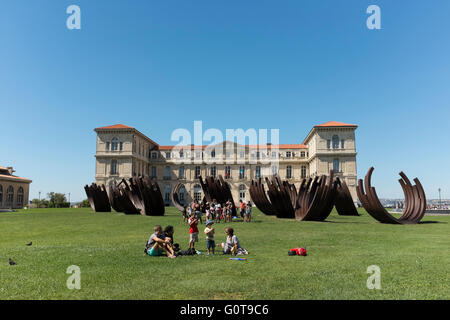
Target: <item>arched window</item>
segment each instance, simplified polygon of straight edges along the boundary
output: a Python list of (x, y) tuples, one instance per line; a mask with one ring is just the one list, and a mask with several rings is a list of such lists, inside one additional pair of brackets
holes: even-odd
[(12, 206), (13, 202), (14, 194), (14, 188), (11, 186), (9, 186), (6, 193), (6, 199), (5, 203), (8, 208)]
[(22, 207), (23, 206), (24, 196), (24, 191), (22, 187), (19, 187), (17, 195), (17, 205), (18, 207)]
[(114, 137), (111, 142), (111, 150), (113, 151), (117, 151), (118, 149), (119, 142), (118, 138)]
[(334, 149), (338, 149), (339, 147), (339, 136), (337, 135), (333, 135), (332, 140), (332, 148)]
[(287, 166), (286, 169), (286, 178), (288, 179), (292, 178), (292, 166)]
[(179, 197), (180, 202), (184, 202), (185, 200), (185, 196), (186, 190), (184, 186), (184, 185), (180, 187), (178, 195)]
[(0, 185), (0, 207), (2, 206), (3, 202), (3, 187), (4, 186)]
[(247, 200), (246, 199), (246, 186), (243, 184), (242, 183), (239, 187), (239, 199), (243, 201)]
[(200, 201), (201, 203), (202, 197), (202, 189), (200, 185), (199, 184), (195, 184), (197, 185), (194, 185), (194, 200), (199, 203)]
[(110, 172), (111, 174), (115, 174), (119, 173), (117, 171), (117, 167), (118, 161), (114, 159), (112, 160), (111, 161), (111, 168)]

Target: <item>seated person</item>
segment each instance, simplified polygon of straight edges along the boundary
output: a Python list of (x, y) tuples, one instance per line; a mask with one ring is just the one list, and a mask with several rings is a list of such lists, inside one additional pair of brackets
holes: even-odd
[(154, 233), (150, 237), (148, 241), (146, 246), (148, 255), (153, 256), (161, 256), (165, 254), (170, 258), (175, 258), (174, 252), (170, 243), (170, 238), (165, 238), (165, 237), (162, 231), (162, 226), (158, 225), (154, 227)]
[(226, 236), (227, 234), (226, 242), (221, 244), (221, 246), (223, 249), (223, 253), (226, 254), (232, 254), (237, 255), (248, 254), (247, 250), (246, 250), (242, 248), (238, 239), (236, 235), (234, 235), (234, 231), (232, 227), (227, 227), (225, 230)]

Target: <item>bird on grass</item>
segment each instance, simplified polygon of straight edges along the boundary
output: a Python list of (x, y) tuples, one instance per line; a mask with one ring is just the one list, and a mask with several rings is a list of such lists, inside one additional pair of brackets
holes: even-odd
[(9, 260), (9, 264), (12, 265), (16, 265), (16, 261), (15, 263), (10, 257)]
[(29, 242), (29, 243), (25, 245), (30, 246), (32, 245), (32, 242)]

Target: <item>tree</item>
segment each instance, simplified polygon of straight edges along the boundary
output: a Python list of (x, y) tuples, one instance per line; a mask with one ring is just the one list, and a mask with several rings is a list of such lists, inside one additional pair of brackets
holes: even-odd
[(47, 194), (48, 202), (48, 206), (49, 208), (53, 208), (70, 207), (70, 204), (68, 203), (65, 195), (61, 193), (60, 193), (51, 192)]
[(82, 202), (80, 202), (79, 206), (82, 207), (90, 207), (90, 204), (88, 199), (83, 200)]

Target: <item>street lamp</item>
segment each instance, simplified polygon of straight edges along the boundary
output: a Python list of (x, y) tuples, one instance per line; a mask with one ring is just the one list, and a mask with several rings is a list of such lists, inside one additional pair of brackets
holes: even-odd
[(40, 201), (41, 191), (38, 192), (39, 196), (38, 201), (39, 199), (38, 204), (38, 209), (40, 206)]
[(439, 208), (441, 209), (442, 208), (441, 199), (441, 188), (438, 188), (439, 196)]

